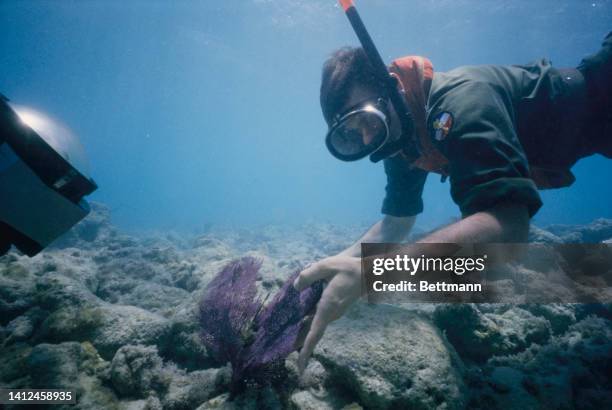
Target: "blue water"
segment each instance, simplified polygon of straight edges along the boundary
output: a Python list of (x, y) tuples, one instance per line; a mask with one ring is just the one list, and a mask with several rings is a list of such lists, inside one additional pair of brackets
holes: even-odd
[[(345, 44), (358, 44), (348, 22), (334, 0), (251, 0), (191, 2), (107, 1), (0, 1), (0, 91), (17, 103), (34, 106), (64, 121), (79, 134), (89, 154), (93, 176), (101, 188), (89, 198), (109, 204), (115, 223), (127, 229), (175, 229), (196, 231), (210, 225), (297, 224), (307, 221), (350, 223), (375, 222), (379, 217), (385, 182), (382, 166), (365, 161), (348, 164), (335, 160), (326, 150), (322, 140), (327, 128), (320, 114), (318, 94), (321, 65), (332, 50)], [(357, 5), (385, 60), (408, 54), (428, 55), (439, 72), (461, 65), (490, 63), (501, 64), (523, 63), (546, 55), (558, 66), (575, 66), (583, 56), (597, 50), (605, 34), (612, 29), (612, 1), (493, 1), (471, 0), (415, 1), (357, 1)], [(598, 217), (612, 217), (612, 161), (593, 156), (573, 167), (578, 180), (571, 188), (542, 193), (545, 204), (535, 218), (535, 223), (584, 223)], [(430, 229), (458, 215), (457, 206), (450, 200), (449, 185), (431, 175), (424, 194), (426, 210), (417, 223)]]

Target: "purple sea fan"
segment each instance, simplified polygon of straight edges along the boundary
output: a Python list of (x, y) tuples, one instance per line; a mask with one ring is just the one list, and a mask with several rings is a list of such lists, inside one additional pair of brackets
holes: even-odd
[(282, 359), (298, 348), (296, 344), (306, 316), (313, 314), (323, 291), (323, 282), (319, 281), (300, 292), (293, 287), (293, 283), (300, 271), (297, 271), (287, 279), (282, 287), (256, 320), (257, 330), (253, 343), (248, 346), (245, 361), (246, 368), (250, 373)]
[(254, 318), (260, 307), (260, 302), (255, 300), (256, 294), (255, 283), (258, 271), (261, 266), (261, 261), (251, 257), (245, 257), (239, 260), (233, 261), (226, 265), (209, 284), (199, 309), (202, 342), (218, 361), (235, 363), (249, 338)]
[(256, 299), (255, 279), (262, 262), (246, 257), (228, 264), (208, 286), (206, 294), (200, 305), (200, 321), (202, 328), (202, 338), (207, 348), (221, 361), (230, 362), (233, 370), (231, 391), (235, 393), (251, 382), (260, 383), (274, 382), (274, 374), (282, 370), (284, 357), (300, 346), (296, 345), (304, 324), (304, 318), (313, 313), (323, 290), (323, 282), (318, 282), (299, 293), (292, 285), (299, 271), (289, 277), (270, 303), (264, 307), (262, 301)]

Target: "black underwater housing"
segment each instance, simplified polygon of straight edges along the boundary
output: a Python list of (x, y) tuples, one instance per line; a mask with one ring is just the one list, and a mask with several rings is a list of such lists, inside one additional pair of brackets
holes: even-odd
[(77, 139), (67, 127), (34, 110), (10, 104), (7, 98), (0, 94), (0, 255), (6, 253), (12, 244), (29, 256), (35, 255), (77, 223), (89, 213), (89, 204), (82, 198), (97, 189), (96, 183), (87, 175), (84, 151)]

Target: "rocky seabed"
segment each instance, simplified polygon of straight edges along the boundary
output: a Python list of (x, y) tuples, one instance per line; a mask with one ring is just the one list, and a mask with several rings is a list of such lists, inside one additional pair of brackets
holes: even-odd
[[(5, 388), (71, 388), (77, 391), (78, 405), (64, 405), (66, 409), (326, 409), (604, 409), (612, 403), (612, 305), (572, 304), (524, 305), (486, 304), (448, 304), (356, 305), (341, 319), (330, 326), (301, 379), (297, 377), (295, 352), (285, 360), (286, 378), (270, 386), (249, 386), (243, 393), (231, 398), (228, 389), (232, 374), (229, 365), (217, 362), (201, 342), (197, 308), (207, 284), (230, 261), (249, 254), (263, 261), (256, 284), (261, 295), (276, 292), (290, 274), (303, 265), (339, 251), (362, 233), (365, 227), (350, 228), (308, 223), (299, 229), (267, 226), (258, 229), (208, 230), (197, 235), (157, 234), (133, 237), (117, 230), (111, 223), (108, 208), (93, 203), (93, 213), (50, 248), (32, 259), (13, 251), (0, 259), (0, 385)], [(532, 227), (531, 242), (550, 243), (603, 242), (612, 239), (612, 220), (601, 219), (584, 226), (555, 225), (543, 229)], [(530, 270), (529, 263), (542, 263), (529, 260), (520, 269)]]

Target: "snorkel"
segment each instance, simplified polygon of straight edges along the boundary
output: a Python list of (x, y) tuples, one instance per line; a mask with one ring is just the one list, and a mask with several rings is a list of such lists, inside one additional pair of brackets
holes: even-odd
[(389, 99), (399, 118), (401, 126), (401, 137), (395, 141), (388, 142), (378, 150), (370, 155), (371, 162), (377, 162), (394, 154), (400, 151), (411, 161), (419, 158), (419, 152), (417, 146), (417, 141), (413, 139), (414, 131), (414, 124), (410, 110), (403, 96), (403, 92), (398, 89), (398, 79), (389, 72), (370, 36), (361, 18), (354, 5), (352, 0), (338, 0), (356, 34), (370, 63), (373, 68), (375, 76), (378, 78), (386, 95)]

